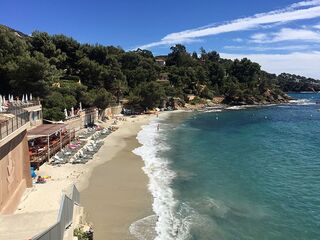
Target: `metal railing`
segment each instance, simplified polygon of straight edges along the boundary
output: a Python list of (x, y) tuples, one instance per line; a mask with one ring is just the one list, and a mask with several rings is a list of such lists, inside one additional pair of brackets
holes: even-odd
[(41, 106), (41, 105), (40, 101), (36, 100), (35, 101), (21, 102), (15, 101), (8, 104), (10, 105), (4, 108), (1, 113), (10, 113), (16, 115), (21, 113), (27, 110), (24, 109), (31, 107), (37, 106)]
[(14, 116), (14, 117), (8, 119), (0, 123), (0, 140), (1, 140), (9, 135), (24, 125), (29, 122), (29, 113), (25, 111), (22, 111)]
[(79, 205), (80, 203), (80, 194), (74, 184), (72, 188), (71, 198), (64, 194), (62, 197), (57, 223), (56, 223), (48, 229), (32, 238), (32, 240), (63, 240), (65, 230), (72, 224), (73, 216), (74, 204)]

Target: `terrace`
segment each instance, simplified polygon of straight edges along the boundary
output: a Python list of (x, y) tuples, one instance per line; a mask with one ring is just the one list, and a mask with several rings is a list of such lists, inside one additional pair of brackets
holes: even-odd
[(50, 158), (58, 152), (62, 150), (62, 148), (69, 144), (75, 137), (75, 132), (73, 131), (71, 132), (66, 129), (67, 125), (63, 124), (43, 124), (29, 131), (28, 132), (28, 139), (30, 159), (31, 166), (35, 167), (37, 169), (45, 162), (50, 160)]
[(2, 140), (18, 129), (20, 128), (29, 122), (29, 113), (24, 111), (21, 111), (20, 113), (14, 114), (7, 112), (1, 112), (0, 117), (0, 141)]

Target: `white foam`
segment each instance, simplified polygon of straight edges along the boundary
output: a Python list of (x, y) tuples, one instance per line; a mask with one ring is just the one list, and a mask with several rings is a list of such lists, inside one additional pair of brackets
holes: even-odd
[(129, 229), (130, 233), (134, 236), (139, 240), (152, 240), (156, 237), (155, 234), (155, 229), (154, 231), (155, 224), (157, 220), (157, 216), (155, 215), (150, 215), (135, 222), (130, 225)]
[(233, 107), (228, 107), (225, 109), (232, 110), (238, 110), (245, 109), (248, 107), (246, 106), (231, 106)]
[[(154, 199), (153, 204), (153, 210), (158, 217), (155, 229), (157, 236), (154, 240), (179, 240), (186, 239), (188, 234), (188, 224), (176, 216), (175, 209), (178, 203), (174, 198), (173, 190), (170, 186), (175, 176), (175, 173), (169, 169), (169, 162), (166, 158), (161, 158), (157, 155), (159, 151), (169, 147), (165, 143), (165, 139), (161, 139), (161, 136), (157, 130), (158, 121), (155, 119), (148, 125), (144, 126), (137, 136), (138, 141), (142, 144), (142, 146), (133, 150), (134, 154), (141, 156), (145, 164), (143, 168), (144, 172), (148, 175), (149, 179), (148, 187)], [(160, 132), (164, 130), (160, 128)]]
[(314, 105), (317, 103), (315, 102), (314, 102), (308, 99), (301, 99), (297, 100), (292, 100), (288, 101), (292, 104), (299, 105)]
[(207, 113), (214, 112), (222, 112), (222, 109), (212, 109), (204, 111)]

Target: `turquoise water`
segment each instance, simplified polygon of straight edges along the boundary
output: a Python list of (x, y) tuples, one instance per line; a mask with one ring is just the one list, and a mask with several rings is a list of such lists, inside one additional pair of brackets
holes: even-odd
[[(287, 105), (237, 110), (229, 110), (221, 112), (176, 114), (161, 123), (161, 133), (157, 139), (159, 147), (157, 153), (158, 159), (164, 159), (171, 174), (168, 186), (172, 191), (173, 199), (169, 196), (167, 201), (175, 201), (171, 204), (164, 202), (160, 213), (165, 212), (167, 216), (160, 217), (163, 226), (158, 226), (159, 239), (183, 239), (202, 240), (209, 239), (234, 240), (239, 239), (270, 240), (316, 240), (320, 239), (320, 158), (319, 154), (320, 138), (320, 106), (315, 103), (320, 98), (320, 94), (297, 94), (295, 98), (303, 99)], [(169, 237), (161, 237), (161, 231), (167, 231), (171, 228)]]

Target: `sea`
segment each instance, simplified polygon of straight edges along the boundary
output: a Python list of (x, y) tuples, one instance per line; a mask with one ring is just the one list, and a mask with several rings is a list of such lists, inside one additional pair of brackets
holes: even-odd
[(320, 240), (320, 103), (320, 94), (309, 93), (291, 94), (294, 100), (287, 104), (258, 107), (232, 107), (225, 109), (211, 109), (201, 112), (183, 112), (170, 114), (166, 119), (156, 119), (142, 129), (137, 138), (142, 145), (133, 152), (141, 156), (145, 163), (144, 170), (149, 178), (149, 189), (154, 199), (153, 208), (155, 215), (139, 220), (130, 226), (131, 233), (139, 240), (296, 240)]

